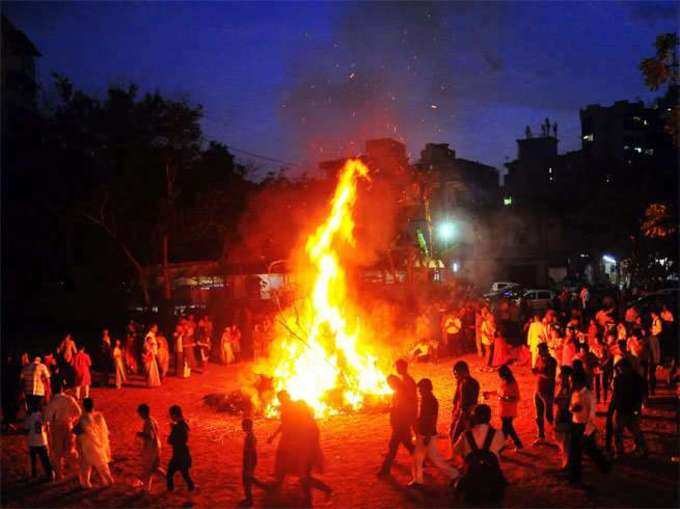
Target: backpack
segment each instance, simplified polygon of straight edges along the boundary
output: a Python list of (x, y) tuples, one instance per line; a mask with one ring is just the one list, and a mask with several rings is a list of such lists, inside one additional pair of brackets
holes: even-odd
[(463, 474), (458, 483), (457, 488), (466, 503), (470, 504), (491, 503), (500, 501), (503, 497), (507, 482), (501, 470), (498, 458), (489, 448), (495, 435), (495, 430), (489, 427), (482, 449), (478, 447), (470, 430), (463, 433), (472, 451), (465, 457)]

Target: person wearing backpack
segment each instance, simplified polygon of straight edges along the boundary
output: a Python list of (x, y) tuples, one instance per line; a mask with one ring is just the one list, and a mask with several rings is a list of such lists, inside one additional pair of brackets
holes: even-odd
[(505, 443), (504, 435), (490, 426), (491, 410), (487, 404), (480, 404), (474, 408), (472, 420), (472, 428), (462, 433), (454, 446), (454, 452), (463, 458), (464, 464), (463, 473), (456, 487), (466, 504), (496, 503), (502, 500), (507, 483), (500, 466), (499, 454)]

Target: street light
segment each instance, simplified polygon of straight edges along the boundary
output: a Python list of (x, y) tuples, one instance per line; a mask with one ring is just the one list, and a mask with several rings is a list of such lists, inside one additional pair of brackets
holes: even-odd
[(447, 221), (448, 222), (443, 222), (439, 224), (437, 230), (439, 236), (441, 240), (446, 241), (450, 240), (454, 237), (456, 232), (455, 224), (451, 222)]

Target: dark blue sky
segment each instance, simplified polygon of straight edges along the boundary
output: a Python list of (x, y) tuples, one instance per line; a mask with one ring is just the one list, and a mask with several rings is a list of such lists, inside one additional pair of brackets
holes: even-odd
[[(641, 58), (651, 55), (656, 34), (677, 29), (679, 3), (613, 3), (416, 3), (221, 3), (217, 2), (101, 3), (3, 3), (3, 12), (34, 41), (44, 56), (38, 61), (42, 83), (48, 85), (50, 72), (57, 71), (71, 77), (78, 87), (101, 94), (109, 83), (138, 82), (143, 90), (158, 89), (171, 96), (186, 96), (205, 107), (204, 129), (207, 136), (238, 148), (315, 168), (316, 161), (358, 152), (365, 137), (391, 136), (405, 140), (414, 160), (426, 141), (449, 142), (460, 156), (501, 167), (506, 157), (515, 158), (516, 140), (530, 123), (535, 131), (546, 116), (558, 122), (561, 151), (579, 148), (578, 108), (593, 103), (608, 104), (620, 99), (650, 98), (637, 67)], [(276, 165), (258, 160), (266, 169)]]

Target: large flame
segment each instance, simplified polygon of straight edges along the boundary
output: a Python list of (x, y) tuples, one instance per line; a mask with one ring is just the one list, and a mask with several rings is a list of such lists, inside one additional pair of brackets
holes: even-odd
[[(293, 399), (303, 400), (313, 408), (317, 416), (331, 415), (345, 409), (357, 410), (373, 399), (389, 393), (384, 374), (377, 367), (375, 357), (366, 343), (361, 341), (363, 337), (358, 318), (348, 297), (346, 278), (338, 251), (342, 242), (351, 247), (355, 246), (352, 210), (356, 200), (358, 178), (367, 178), (368, 169), (360, 160), (348, 160), (342, 169), (327, 217), (308, 238), (305, 245), (305, 254), (309, 265), (304, 269), (311, 271), (311, 283), (307, 288), (308, 294), (303, 301), (280, 313), (277, 317), (279, 333), (272, 347), (269, 362), (275, 390), (287, 390)], [(271, 406), (267, 413), (273, 413)]]

